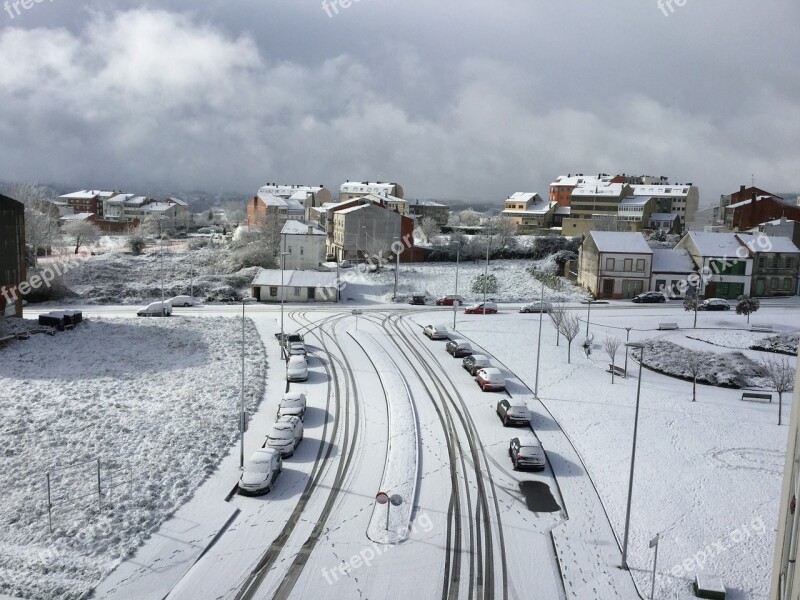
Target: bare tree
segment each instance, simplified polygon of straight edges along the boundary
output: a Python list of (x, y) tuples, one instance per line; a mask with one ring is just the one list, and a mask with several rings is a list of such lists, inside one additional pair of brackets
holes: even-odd
[(566, 316), (566, 310), (564, 304), (559, 302), (553, 304), (548, 312), (550, 318), (557, 332), (557, 340), (556, 344), (558, 347), (560, 340), (561, 326)]
[(693, 384), (692, 393), (692, 401), (696, 403), (696, 394), (697, 378), (701, 370), (703, 363), (695, 358), (691, 357), (685, 357), (680, 364), (684, 371), (691, 375)]
[(481, 219), (481, 214), (471, 209), (467, 209), (458, 213), (459, 223), (464, 226), (479, 226)]
[(418, 227), (427, 243), (432, 243), (436, 237), (440, 234), (440, 229), (436, 220), (430, 217), (424, 217), (419, 222)]
[(494, 244), (501, 247), (511, 244), (516, 233), (516, 225), (510, 218), (499, 216), (492, 219), (492, 229), (495, 240)]
[(604, 347), (611, 361), (612, 384), (614, 383), (615, 371), (615, 358), (619, 348), (622, 342), (619, 338), (606, 336), (604, 343)]
[(375, 271), (380, 273), (386, 257), (390, 250), (390, 246), (382, 238), (367, 237), (366, 244), (367, 261), (370, 266), (375, 266)]
[(74, 253), (78, 254), (81, 245), (90, 244), (98, 240), (100, 236), (100, 231), (98, 227), (89, 221), (71, 221), (66, 223), (63, 227), (63, 232), (75, 242), (75, 249)]
[(768, 358), (762, 361), (766, 376), (779, 396), (779, 402), (778, 425), (782, 425), (782, 394), (793, 389), (795, 374), (787, 359), (783, 357), (779, 359)]
[(51, 188), (33, 183), (21, 183), (13, 186), (9, 192), (10, 196), (25, 205), (25, 231), (26, 245), (31, 248), (31, 265), (36, 268), (38, 249), (48, 249), (57, 238), (59, 231), (60, 214), (56, 206), (49, 201), (55, 194)]
[(566, 314), (561, 324), (560, 329), (561, 333), (564, 335), (568, 342), (568, 364), (571, 363), (571, 345), (573, 341), (578, 334), (580, 329), (580, 324), (577, 316), (573, 314)]

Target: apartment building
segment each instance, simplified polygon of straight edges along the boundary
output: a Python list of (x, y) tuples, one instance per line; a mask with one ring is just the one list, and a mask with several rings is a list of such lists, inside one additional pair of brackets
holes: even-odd
[[(371, 194), (384, 197), (391, 196), (399, 200), (404, 199), (404, 191), (401, 185), (396, 183), (382, 182), (351, 182), (349, 180), (340, 186), (339, 197), (339, 202), (343, 202)], [(401, 213), (407, 216), (407, 212)]]
[(538, 193), (517, 192), (506, 198), (501, 215), (512, 221), (516, 225), (516, 234), (535, 234), (545, 229), (549, 229), (553, 223), (555, 210), (559, 205), (555, 200), (544, 200)]
[(317, 267), (324, 261), (326, 250), (326, 232), (312, 224), (308, 224), (301, 221), (291, 220), (285, 223), (280, 233), (281, 237), (281, 250), (284, 254), (284, 268), (297, 270), (312, 269)]
[(569, 174), (566, 176), (558, 176), (555, 181), (550, 184), (549, 189), (549, 200), (565, 207), (569, 207), (572, 199), (572, 192), (578, 187), (598, 185), (603, 185), (609, 183), (624, 183), (624, 178), (621, 176), (611, 176), (607, 174), (598, 174), (598, 176), (585, 176), (582, 174), (573, 175)]
[(102, 190), (82, 190), (59, 196), (55, 201), (66, 204), (75, 213), (83, 213), (90, 212), (104, 218), (105, 201), (118, 195), (121, 192)]
[[(617, 219), (622, 199), (634, 195), (630, 184), (606, 181), (577, 187), (572, 191), (570, 203), (570, 216), (563, 218), (561, 234), (571, 236), (587, 233), (592, 229), (592, 218), (611, 219)], [(636, 229), (634, 224), (630, 229)]]
[(659, 183), (652, 183), (655, 178), (645, 176), (638, 178), (645, 183), (632, 184), (633, 196), (648, 196), (654, 200), (654, 207), (653, 212), (660, 213), (670, 213), (681, 218), (682, 222), (686, 224), (694, 222), (699, 204), (699, 188), (691, 183), (681, 184), (669, 184), (666, 177), (658, 177)]
[(724, 207), (723, 220), (725, 228), (731, 231), (743, 231), (757, 227), (764, 222), (781, 219), (791, 219), (796, 220), (800, 219), (800, 197), (793, 201), (771, 194), (759, 194), (754, 191), (749, 198), (745, 198)]
[(329, 214), (329, 222), (333, 221), (333, 234), (328, 243), (328, 251), (336, 256), (337, 260), (349, 259), (355, 260), (378, 256), (388, 259), (393, 253), (392, 246), (397, 242), (402, 244), (402, 249), (399, 254), (401, 262), (411, 262), (414, 258), (413, 219), (402, 215), (384, 205), (362, 198), (349, 207), (335, 210), (331, 219)]
[(270, 183), (263, 186), (259, 189), (259, 193), (269, 194), (285, 200), (292, 200), (301, 204), (304, 209), (304, 218), (307, 220), (311, 219), (310, 212), (312, 208), (319, 207), (325, 204), (333, 201), (331, 191), (322, 184), (318, 186), (296, 185)]
[(305, 216), (305, 207), (296, 199), (278, 197), (271, 193), (259, 191), (248, 203), (245, 225), (252, 226), (260, 226), (279, 223), (281, 227), (286, 220), (303, 220)]
[(422, 200), (408, 201), (409, 216), (415, 217), (419, 220), (426, 218), (432, 218), (440, 228), (446, 226), (449, 220), (449, 207), (438, 202)]
[(589, 231), (579, 251), (578, 272), (577, 283), (586, 288), (597, 298), (632, 298), (636, 295), (650, 289), (653, 272), (653, 252), (640, 232), (627, 232)]
[(26, 279), (26, 259), (24, 205), (15, 200), (0, 194), (0, 318), (10, 316), (22, 317), (22, 300), (17, 290), (17, 286)]
[(749, 248), (753, 257), (753, 269), (751, 287), (753, 296), (759, 297), (790, 296), (797, 294), (798, 286), (798, 269), (800, 269), (800, 249), (789, 239), (785, 237), (753, 236), (742, 234), (737, 234), (737, 238)]
[(690, 231), (678, 243), (674, 249), (684, 249), (688, 251), (698, 271), (703, 274), (704, 284), (700, 292), (706, 298), (718, 298), (735, 299), (741, 295), (751, 295), (751, 287), (753, 272), (753, 256), (748, 246), (733, 233)]

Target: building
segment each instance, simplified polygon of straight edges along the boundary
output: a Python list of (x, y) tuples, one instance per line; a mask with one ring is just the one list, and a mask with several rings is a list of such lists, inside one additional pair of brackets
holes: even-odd
[(517, 192), (506, 198), (501, 215), (512, 221), (516, 225), (516, 234), (534, 234), (550, 228), (553, 223), (555, 210), (560, 205), (555, 201), (545, 200), (536, 193)]
[[(769, 600), (794, 600), (800, 596), (800, 561), (796, 560), (800, 543), (800, 524), (798, 500), (800, 493), (800, 385), (795, 384), (789, 425), (782, 488), (780, 498), (776, 542)], [(796, 362), (795, 373), (800, 373), (800, 356)]]
[(258, 302), (288, 302), (298, 303), (319, 302), (338, 302), (339, 288), (338, 278), (335, 271), (260, 269), (251, 285), (251, 292)]
[(578, 284), (585, 287), (597, 298), (630, 298), (650, 288), (653, 272), (653, 251), (649, 246), (641, 233), (630, 232), (589, 231), (580, 249), (578, 265)]
[(351, 202), (350, 206), (333, 211), (332, 220), (329, 214), (329, 222), (333, 223), (333, 233), (328, 242), (328, 252), (334, 254), (337, 260), (349, 259), (354, 260), (379, 257), (388, 261), (393, 254), (393, 244), (402, 244), (399, 254), (401, 262), (409, 262), (415, 258), (413, 235), (414, 220), (370, 199), (362, 198)]
[(657, 178), (643, 176), (638, 178), (640, 182), (632, 185), (634, 196), (648, 196), (654, 199), (654, 212), (661, 213), (670, 213), (679, 217), (684, 224), (692, 223), (695, 219), (699, 204), (699, 188), (691, 183), (681, 184), (669, 184), (666, 177), (658, 177), (658, 183), (653, 183)]
[(342, 202), (372, 194), (379, 196), (392, 196), (398, 199), (404, 199), (404, 191), (401, 185), (396, 183), (382, 182), (352, 182), (348, 181), (340, 186), (339, 197), (339, 202)]
[(679, 215), (671, 213), (651, 213), (649, 219), (647, 226), (650, 229), (663, 231), (670, 234), (678, 234), (683, 231), (683, 227), (681, 218)]
[(419, 220), (426, 218), (432, 218), (437, 224), (441, 228), (446, 226), (449, 220), (449, 207), (438, 202), (422, 200), (416, 200), (408, 203), (409, 215), (414, 217)]
[(284, 269), (302, 270), (307, 269), (314, 269), (324, 261), (326, 250), (326, 232), (312, 224), (307, 224), (300, 221), (286, 221), (281, 231), (281, 252), (285, 253), (283, 265)]
[(621, 199), (618, 207), (616, 216), (618, 221), (628, 224), (631, 230), (639, 232), (648, 227), (651, 221), (651, 217), (656, 209), (656, 200), (652, 196), (638, 195), (625, 197)]
[(785, 237), (791, 240), (795, 246), (800, 247), (800, 221), (796, 220), (790, 220), (783, 217), (782, 218), (764, 223), (759, 226), (758, 230), (766, 235), (770, 237)]
[(771, 237), (764, 235), (751, 236), (737, 233), (737, 238), (749, 248), (753, 257), (753, 268), (751, 288), (753, 297), (789, 296), (797, 294), (798, 274), (800, 267), (800, 250), (790, 239), (783, 237)]
[(744, 231), (756, 227), (765, 222), (782, 218), (795, 220), (800, 219), (800, 200), (793, 204), (781, 197), (769, 194), (763, 195), (753, 192), (751, 197), (731, 204), (724, 208), (724, 226), (731, 231)]
[(152, 215), (170, 220), (176, 225), (187, 225), (191, 218), (188, 203), (173, 196), (162, 201), (157, 201), (149, 197), (127, 193), (117, 193), (112, 197), (103, 199), (102, 219), (95, 222), (103, 229), (111, 229), (111, 224), (126, 223), (135, 224)]
[(269, 194), (285, 200), (292, 200), (297, 202), (303, 206), (304, 210), (304, 217), (307, 221), (311, 219), (309, 212), (311, 208), (323, 206), (323, 204), (332, 202), (332, 194), (322, 183), (318, 186), (294, 185), (281, 185), (274, 183), (269, 183), (259, 189), (259, 193)]
[(688, 285), (689, 277), (696, 272), (696, 267), (689, 252), (684, 249), (653, 249), (653, 269), (650, 290), (664, 292), (673, 298), (679, 298), (685, 296)]
[(569, 174), (566, 176), (558, 176), (555, 181), (550, 184), (549, 189), (549, 200), (565, 207), (569, 207), (572, 199), (572, 193), (576, 187), (583, 186), (603, 185), (607, 183), (624, 183), (623, 176), (618, 176), (612, 177), (606, 174), (600, 174), (597, 176), (585, 176), (582, 174), (573, 175)]
[[(601, 182), (588, 185), (580, 185), (572, 191), (570, 203), (570, 215), (562, 219), (562, 234), (569, 236), (584, 234), (592, 229), (592, 219), (617, 219), (622, 199), (634, 195), (631, 186), (625, 183), (611, 182)], [(631, 228), (636, 228), (634, 224)]]
[(747, 245), (742, 242), (736, 234), (731, 233), (690, 231), (680, 240), (675, 248), (687, 250), (691, 256), (696, 268), (702, 275), (702, 288), (699, 293), (707, 298), (718, 298), (735, 299), (741, 295), (750, 295), (753, 270), (753, 257)]
[(721, 226), (724, 222), (725, 208), (732, 204), (736, 204), (745, 200), (750, 199), (755, 196), (773, 196), (773, 194), (755, 186), (748, 187), (740, 185), (739, 191), (728, 195), (721, 195), (719, 203), (713, 210), (713, 224)]
[(10, 316), (22, 317), (22, 298), (16, 287), (27, 279), (26, 268), (25, 224), (24, 207), (22, 203), (5, 196), (0, 195), (0, 318)]
[(99, 190), (82, 190), (60, 196), (55, 201), (67, 204), (74, 213), (81, 213), (90, 212), (104, 218), (104, 205), (105, 201), (119, 194), (119, 192)]
[(247, 209), (246, 225), (255, 226), (262, 226), (268, 224), (274, 224), (282, 226), (286, 220), (301, 220), (305, 218), (305, 207), (296, 198), (282, 198), (271, 193), (259, 191), (259, 193), (248, 202)]

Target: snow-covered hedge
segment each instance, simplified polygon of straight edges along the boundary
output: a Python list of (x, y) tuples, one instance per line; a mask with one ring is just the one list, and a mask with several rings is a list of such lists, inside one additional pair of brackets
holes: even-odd
[(798, 351), (798, 342), (800, 335), (796, 334), (779, 334), (770, 336), (758, 341), (749, 347), (752, 349), (795, 356)]
[[(87, 597), (91, 587), (163, 523), (168, 516), (189, 499), (201, 482), (214, 470), (238, 436), (241, 324), (239, 319), (194, 319), (174, 317), (167, 319), (109, 319), (85, 321), (72, 332), (32, 336), (29, 340), (13, 342), (0, 350), (0, 486), (3, 491), (0, 515), (0, 593), (30, 598), (71, 599)], [(264, 394), (265, 350), (251, 322), (246, 327), (246, 403), (252, 412)], [(50, 473), (53, 533), (49, 534), (46, 494), (46, 473)], [(98, 507), (97, 466), (99, 458), (102, 508)]]
[(693, 350), (668, 341), (658, 340), (648, 340), (646, 344), (644, 355), (644, 366), (660, 373), (691, 381), (693, 377), (687, 363), (701, 365), (697, 377), (698, 382), (727, 388), (760, 387), (764, 385), (764, 371), (762, 366), (755, 363), (740, 352), (732, 352), (723, 354)]

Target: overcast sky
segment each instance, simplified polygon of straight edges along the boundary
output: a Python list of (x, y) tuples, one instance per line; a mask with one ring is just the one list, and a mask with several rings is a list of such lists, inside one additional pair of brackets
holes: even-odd
[(757, 186), (776, 192), (800, 190), (800, 4), (795, 0), (669, 0), (580, 1), (508, 0), (353, 0), (324, 9), (321, 0), (116, 1), (38, 0), (27, 9), (11, 0), (0, 16), (0, 180), (133, 190), (144, 186), (252, 193), (266, 182), (320, 184), (336, 189), (346, 179), (402, 182), (407, 196), (500, 201), (515, 190), (545, 193), (554, 176), (576, 172), (668, 175), (672, 182), (699, 184), (704, 205), (756, 178)]

